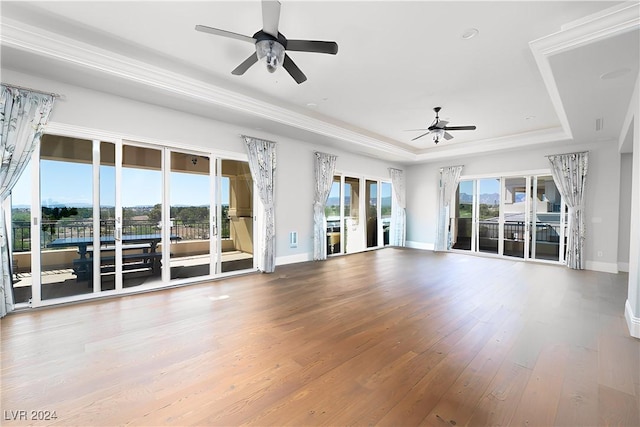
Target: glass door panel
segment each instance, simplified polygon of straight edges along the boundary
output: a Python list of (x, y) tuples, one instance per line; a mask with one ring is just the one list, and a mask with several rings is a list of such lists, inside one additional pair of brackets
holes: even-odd
[(210, 232), (211, 226), (210, 220), (211, 216), (210, 202), (211, 196), (210, 157), (179, 152), (171, 152), (170, 158), (171, 166), (169, 179), (170, 187), (169, 194), (171, 234), (180, 239), (171, 243), (170, 259), (171, 279), (206, 276), (211, 274)]
[(365, 236), (365, 228), (363, 223), (360, 219), (360, 178), (345, 177), (344, 186), (344, 227), (345, 253), (352, 253), (364, 250)]
[(340, 213), (341, 187), (341, 180), (340, 176), (334, 176), (330, 192), (325, 205), (325, 214), (327, 221), (327, 255), (337, 254), (342, 252), (341, 247), (341, 217)]
[(560, 257), (561, 218), (560, 218), (562, 203), (560, 194), (553, 180), (552, 176), (537, 176), (532, 181), (531, 227), (530, 258), (559, 261)]
[[(122, 225), (116, 217), (116, 238), (122, 241), (122, 273), (123, 287), (127, 288), (161, 280), (163, 242), (161, 240), (163, 183), (162, 170), (162, 150), (130, 145), (123, 145), (122, 158), (121, 200), (122, 206)], [(175, 241), (179, 237), (171, 230), (171, 241)]]
[[(92, 249), (93, 258), (98, 257), (100, 261), (96, 263), (100, 266), (100, 288), (102, 291), (115, 289), (115, 241), (116, 219), (116, 208), (115, 155), (116, 149), (114, 143), (100, 142), (99, 192), (100, 196), (99, 201), (99, 208), (100, 230), (99, 228), (100, 242), (99, 249)], [(91, 250), (92, 246), (87, 249)]]
[(475, 190), (474, 180), (460, 181), (456, 196), (454, 229), (452, 231), (453, 240), (452, 245), (452, 249), (467, 250), (472, 250), (472, 235), (474, 212), (473, 205)]
[(503, 238), (504, 247), (503, 254), (508, 256), (524, 258), (525, 238), (525, 224), (526, 200), (527, 190), (525, 177), (517, 177), (513, 178), (505, 178), (505, 184), (503, 190), (503, 207), (504, 211)]
[(367, 206), (366, 239), (366, 247), (369, 248), (378, 246), (378, 188), (377, 181), (365, 180), (365, 198)]
[[(33, 283), (32, 278), (31, 255), (32, 247), (31, 228), (32, 174), (31, 166), (33, 162), (29, 162), (12, 190), (11, 201), (11, 217), (12, 257), (10, 266), (12, 270), (12, 280), (14, 300), (15, 303), (28, 303), (32, 296)], [(37, 251), (37, 246), (32, 249)]]
[(388, 182), (381, 182), (381, 213), (383, 240), (383, 245), (386, 246), (390, 244), (390, 234), (392, 211), (393, 206), (392, 203), (392, 184)]
[(40, 147), (40, 168), (41, 232), (40, 253), (41, 299), (45, 300), (89, 293), (93, 292), (91, 277), (92, 260), (87, 253), (87, 248), (93, 241), (93, 141), (48, 135), (43, 135)]
[[(221, 248), (221, 271), (225, 272), (252, 269), (254, 264), (253, 226), (254, 222), (253, 201), (253, 183), (248, 162), (222, 159), (221, 164), (222, 182), (221, 189), (222, 211), (220, 228)], [(225, 217), (224, 211), (228, 212)]]
[(500, 226), (499, 222), (500, 212), (500, 178), (491, 178), (489, 179), (482, 179), (478, 180), (478, 206), (477, 210), (478, 214), (478, 223), (476, 240), (477, 241), (477, 251), (498, 254), (499, 230)]

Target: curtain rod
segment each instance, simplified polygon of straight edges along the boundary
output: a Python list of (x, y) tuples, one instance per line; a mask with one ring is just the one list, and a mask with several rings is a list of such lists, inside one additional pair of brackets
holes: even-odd
[(56, 93), (48, 92), (31, 88), (26, 87), (7, 83), (5, 83), (3, 81), (2, 85), (13, 88), (17, 89), (26, 90), (42, 94), (53, 96), (54, 98), (58, 98), (62, 96), (62, 95)]
[(564, 153), (549, 155), (544, 156), (548, 158), (554, 156), (568, 155), (581, 154), (585, 154), (589, 153), (588, 149), (587, 151), (577, 152), (568, 153)]
[(465, 167), (463, 166), (465, 165), (454, 165), (452, 166), (441, 167), (440, 170), (441, 171), (442, 171), (446, 168)]

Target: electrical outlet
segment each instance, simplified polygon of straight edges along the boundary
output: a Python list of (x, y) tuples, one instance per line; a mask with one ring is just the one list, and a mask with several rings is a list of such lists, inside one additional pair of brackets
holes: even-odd
[(298, 235), (296, 231), (292, 231), (294, 232), (290, 232), (290, 238), (289, 240), (290, 248), (297, 248), (298, 244)]
[(601, 251), (597, 251), (597, 257), (601, 257), (603, 256), (603, 252)]

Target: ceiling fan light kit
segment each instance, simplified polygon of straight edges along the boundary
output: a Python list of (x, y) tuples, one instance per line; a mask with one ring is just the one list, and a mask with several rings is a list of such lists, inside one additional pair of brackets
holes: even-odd
[(338, 47), (337, 43), (330, 41), (300, 40), (289, 40), (278, 31), (280, 12), (280, 2), (272, 0), (262, 0), (263, 29), (258, 31), (252, 37), (202, 25), (196, 25), (195, 29), (198, 31), (249, 42), (255, 44), (255, 52), (231, 72), (235, 75), (242, 75), (255, 63), (264, 59), (268, 72), (273, 73), (281, 64), (292, 77), (299, 84), (307, 80), (307, 78), (290, 57), (286, 54), (286, 50), (330, 54), (337, 55)]
[(285, 49), (283, 45), (274, 40), (260, 40), (256, 42), (256, 52), (259, 61), (265, 59), (267, 70), (272, 73), (283, 63), (285, 55)]

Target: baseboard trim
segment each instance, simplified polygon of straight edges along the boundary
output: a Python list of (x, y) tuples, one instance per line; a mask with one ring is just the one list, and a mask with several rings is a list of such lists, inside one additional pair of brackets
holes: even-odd
[(276, 266), (304, 262), (311, 261), (313, 258), (311, 253), (305, 253), (301, 254), (293, 255), (288, 256), (276, 257), (275, 264)]
[(589, 270), (617, 274), (618, 272), (618, 263), (610, 263), (591, 261), (586, 261), (585, 269)]
[(405, 244), (406, 247), (411, 248), (425, 250), (434, 250), (435, 246), (433, 243), (428, 243), (412, 241), (406, 241)]
[(636, 317), (633, 312), (633, 311), (630, 303), (628, 299), (625, 304), (625, 318), (627, 322), (628, 329), (631, 336), (640, 339), (640, 317)]
[(627, 262), (618, 262), (618, 270), (621, 272), (629, 272), (629, 263)]

